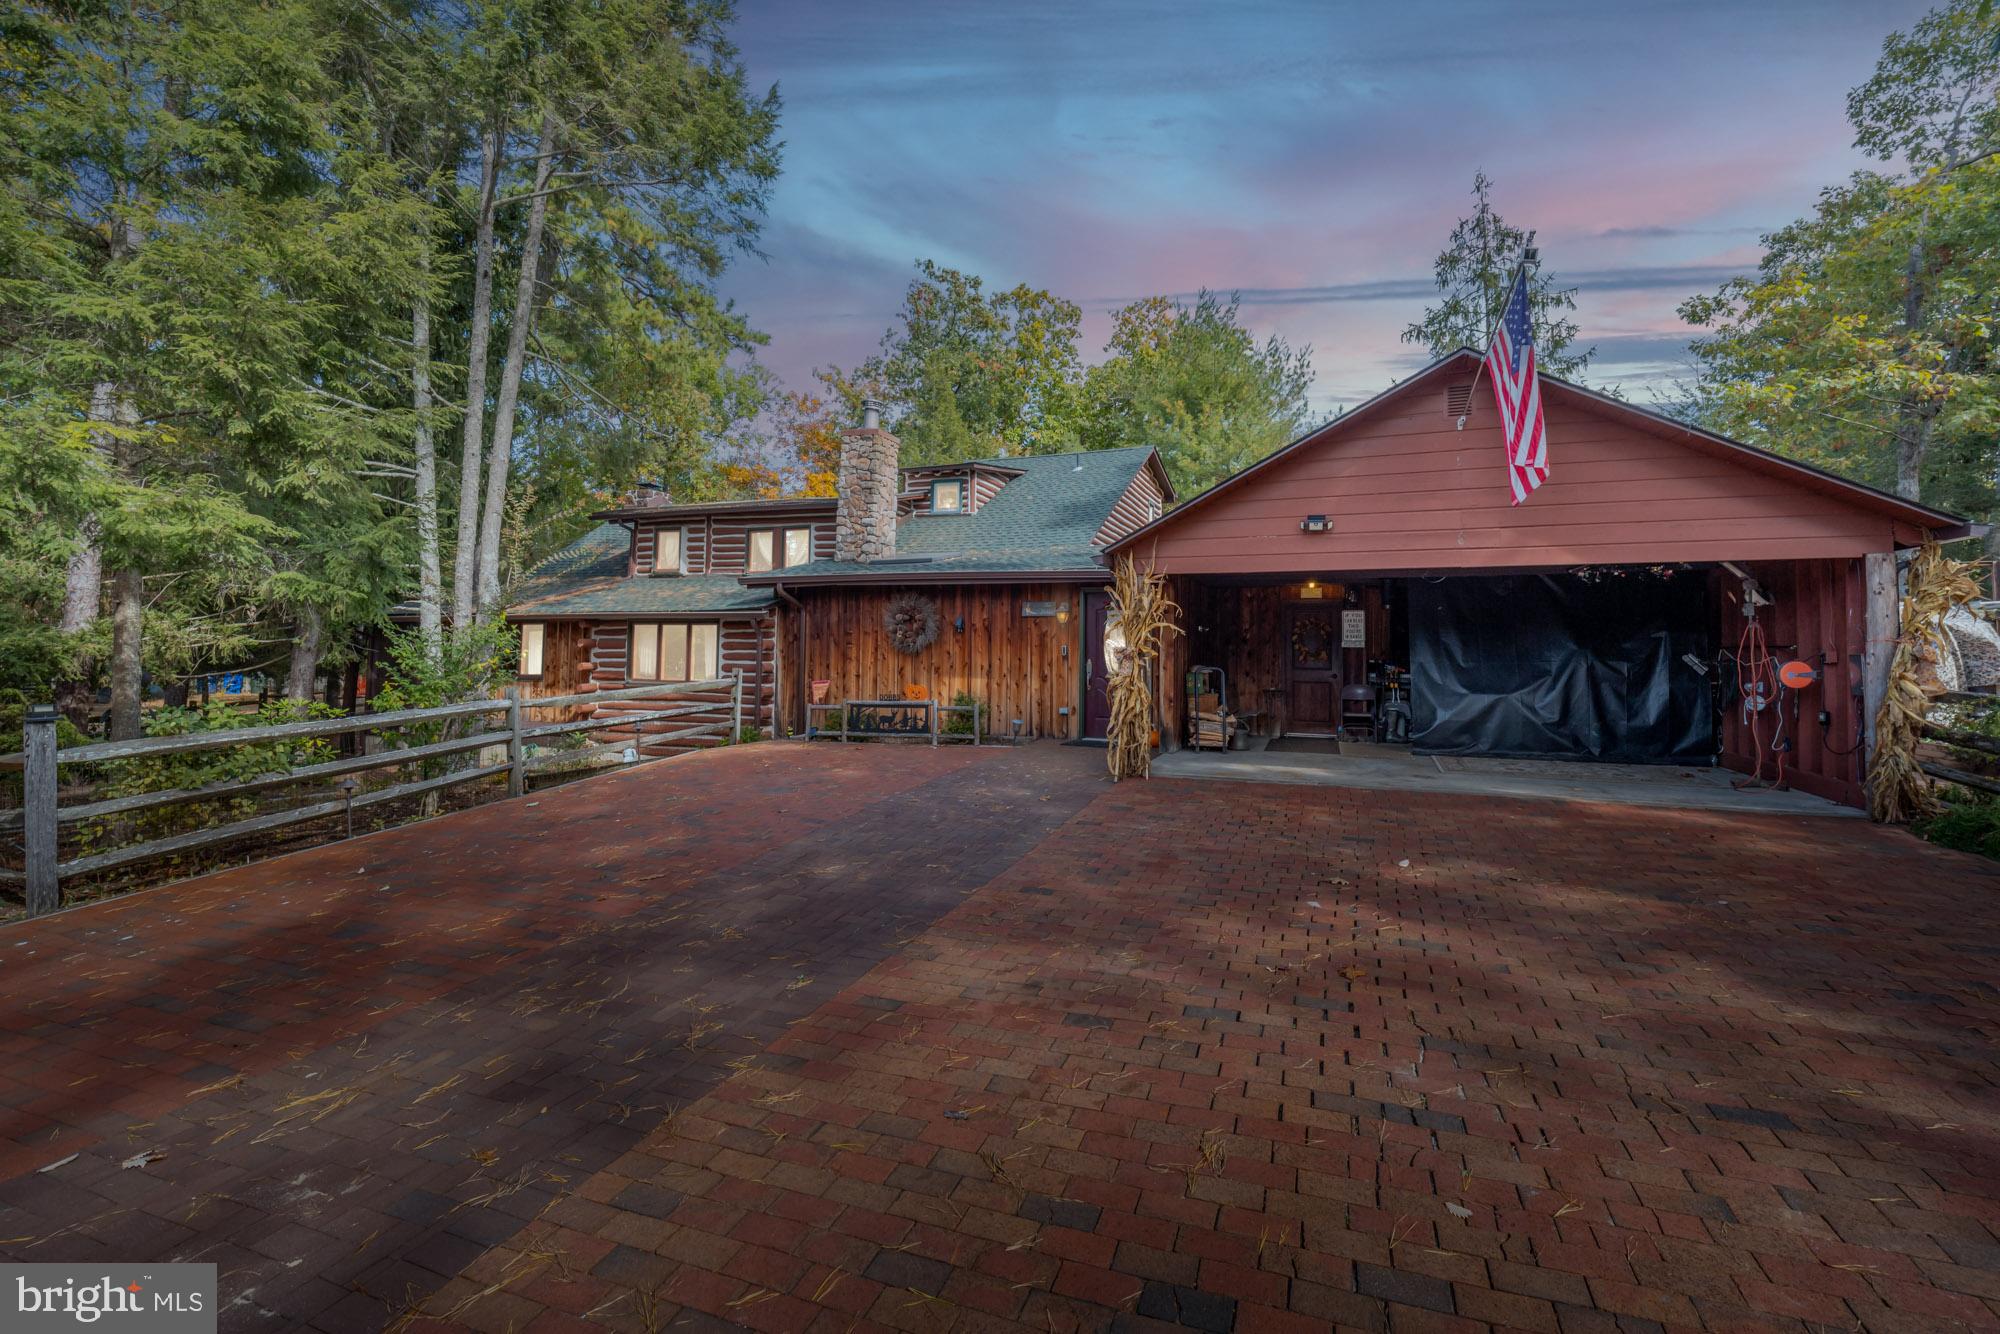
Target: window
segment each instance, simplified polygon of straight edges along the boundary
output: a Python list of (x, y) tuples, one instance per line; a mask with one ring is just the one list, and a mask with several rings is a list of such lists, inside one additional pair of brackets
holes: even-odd
[(691, 624), (645, 624), (632, 626), (628, 679), (635, 681), (679, 681), (715, 679), (718, 675), (718, 649), (719, 627), (713, 623)]
[(933, 481), (931, 489), (931, 510), (935, 513), (961, 513), (965, 511), (965, 482), (960, 479), (941, 479)]
[[(807, 528), (751, 530), (748, 535), (748, 572), (758, 573), (805, 564), (811, 560), (811, 529)], [(782, 564), (777, 563), (781, 554)]]
[(662, 528), (655, 531), (655, 544), (652, 571), (655, 575), (678, 574), (682, 572), (682, 530), (678, 528)]
[(544, 667), (545, 625), (541, 623), (524, 623), (519, 626), (520, 638), (520, 654), (518, 675), (523, 678), (538, 678), (542, 676)]

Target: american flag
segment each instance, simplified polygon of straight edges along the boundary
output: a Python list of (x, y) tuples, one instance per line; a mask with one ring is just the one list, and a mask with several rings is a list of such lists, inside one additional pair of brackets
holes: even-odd
[(1547, 479), (1549, 471), (1546, 438), (1533, 343), (1526, 268), (1518, 272), (1500, 322), (1493, 335), (1486, 361), (1503, 427), (1509, 479), (1515, 506), (1520, 504)]

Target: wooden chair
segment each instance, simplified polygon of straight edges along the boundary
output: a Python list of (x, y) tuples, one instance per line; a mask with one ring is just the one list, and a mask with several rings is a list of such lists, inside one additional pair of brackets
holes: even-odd
[(1363, 734), (1362, 739), (1377, 740), (1377, 713), (1378, 691), (1375, 686), (1362, 684), (1345, 686), (1341, 692), (1340, 734), (1345, 736), (1358, 728)]

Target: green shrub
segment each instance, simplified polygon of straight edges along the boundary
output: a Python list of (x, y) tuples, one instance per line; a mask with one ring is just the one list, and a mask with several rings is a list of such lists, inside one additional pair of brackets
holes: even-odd
[(941, 730), (944, 734), (961, 735), (970, 735), (974, 727), (974, 716), (970, 710), (980, 702), (971, 692), (959, 691), (952, 699), (951, 703), (955, 710), (963, 708), (964, 712), (953, 712), (943, 715)]
[(1940, 845), (2000, 860), (2000, 800), (1983, 799), (1955, 803), (1938, 816), (1917, 826), (1917, 832), (1923, 837)]

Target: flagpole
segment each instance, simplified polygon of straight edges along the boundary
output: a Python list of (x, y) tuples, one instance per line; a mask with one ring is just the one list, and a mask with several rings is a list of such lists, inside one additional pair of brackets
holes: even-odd
[[(1492, 321), (1489, 311), (1489, 326), (1485, 349), (1468, 394), (1466, 413), (1457, 419), (1456, 429), (1462, 432), (1466, 423), (1477, 387), (1483, 375), (1485, 362), (1490, 356), (1493, 335), (1497, 326), (1497, 321)], [(1523, 275), (1536, 251), (1533, 245), (1534, 235), (1529, 233), (1521, 258), (1510, 276), (1506, 289), (1507, 298), (1503, 302), (1501, 319), (1504, 319), (1506, 307), (1511, 298), (1513, 287), (1522, 280)]]

